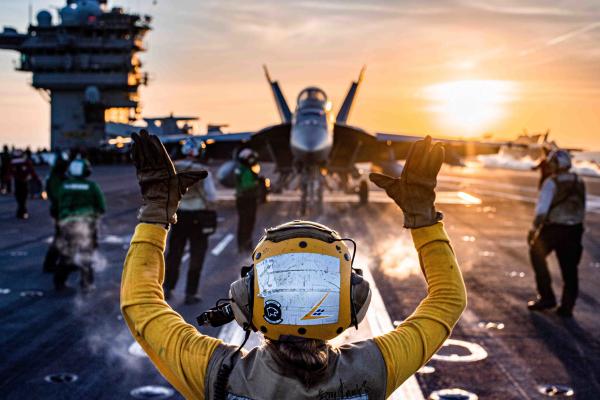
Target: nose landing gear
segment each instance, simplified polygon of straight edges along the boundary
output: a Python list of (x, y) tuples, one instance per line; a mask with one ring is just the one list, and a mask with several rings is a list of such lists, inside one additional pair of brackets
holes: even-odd
[(361, 180), (358, 187), (359, 205), (364, 205), (368, 204), (369, 195), (369, 191), (368, 184), (365, 180)]
[(311, 167), (309, 168), (304, 168), (300, 176), (301, 182), (300, 187), (301, 191), (300, 212), (303, 216), (313, 212), (319, 214), (323, 211), (323, 206), (324, 176), (320, 173), (320, 169), (316, 167)]

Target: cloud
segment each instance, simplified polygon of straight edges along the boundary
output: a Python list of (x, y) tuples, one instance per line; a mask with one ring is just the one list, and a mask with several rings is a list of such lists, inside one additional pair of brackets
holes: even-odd
[(547, 41), (546, 44), (548, 46), (553, 46), (561, 43), (571, 39), (575, 37), (590, 31), (594, 30), (600, 26), (600, 21), (595, 22), (577, 29), (570, 31), (566, 33), (553, 38)]
[(546, 40), (542, 45), (534, 46), (520, 51), (519, 55), (524, 56), (532, 54), (545, 48), (554, 46), (570, 40), (576, 38), (576, 37), (599, 28), (600, 28), (600, 20), (586, 25), (576, 29), (571, 30), (565, 33), (551, 38)]
[(400, 5), (394, 6), (383, 4), (363, 3), (341, 2), (332, 2), (302, 1), (304, 2), (295, 3), (294, 6), (304, 8), (331, 11), (350, 13), (371, 13), (411, 15), (420, 15), (441, 14), (449, 11), (448, 7), (412, 6), (408, 6), (404, 3)]
[(523, 5), (517, 6), (506, 5), (500, 6), (487, 3), (468, 1), (463, 2), (463, 4), (468, 7), (492, 13), (513, 15), (526, 16), (579, 16), (584, 15), (582, 11), (577, 10), (573, 8), (565, 8), (548, 6), (540, 7)]

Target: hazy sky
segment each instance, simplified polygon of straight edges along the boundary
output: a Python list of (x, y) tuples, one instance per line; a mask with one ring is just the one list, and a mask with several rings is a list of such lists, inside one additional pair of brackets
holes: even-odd
[[(298, 1), (156, 0), (122, 0), (109, 3), (154, 16), (153, 31), (147, 36), (148, 52), (142, 55), (145, 69), (153, 80), (141, 91), (145, 117), (170, 113), (199, 115), (204, 123), (230, 123), (230, 131), (257, 129), (280, 121), (261, 68), (262, 63), (268, 64), (272, 76), (280, 81), (288, 101), (292, 106), (299, 91), (308, 84), (322, 86), (337, 110), (351, 80), (355, 79), (362, 65), (367, 64), (366, 76), (348, 122), (374, 132), (395, 132), (444, 136), (476, 136), (489, 131), (496, 138), (512, 138), (525, 128), (532, 132), (551, 128), (553, 136), (561, 145), (600, 149), (600, 1), (480, 1), (476, 0), (404, 1)], [(18, 53), (2, 51), (0, 55), (0, 142), (45, 145), (49, 142), (49, 106), (28, 84), (32, 76), (12, 70)], [(26, 0), (0, 0), (0, 24), (26, 29), (28, 15)], [(32, 0), (34, 10), (63, 6), (63, 0)]]

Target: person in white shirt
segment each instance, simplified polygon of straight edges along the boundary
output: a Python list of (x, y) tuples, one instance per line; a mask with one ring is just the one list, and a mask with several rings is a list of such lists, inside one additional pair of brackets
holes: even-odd
[[(197, 295), (202, 268), (208, 244), (208, 237), (216, 229), (216, 214), (213, 210), (217, 195), (212, 175), (209, 173), (206, 179), (198, 182), (189, 188), (186, 194), (182, 197), (177, 214), (177, 224), (172, 225), (166, 261), (166, 267), (164, 284), (165, 298), (170, 299), (178, 280), (181, 262), (186, 244), (189, 242), (190, 256), (185, 293), (185, 304), (195, 304), (201, 300)], [(191, 140), (187, 140), (182, 147), (182, 152), (187, 158), (175, 162), (174, 165), (178, 172), (207, 170), (206, 166), (200, 163), (204, 156), (204, 143), (200, 147)]]
[(551, 151), (547, 158), (548, 170), (551, 174), (543, 182), (538, 199), (532, 228), (529, 232), (528, 239), (530, 247), (530, 258), (534, 270), (538, 295), (536, 299), (529, 301), (528, 308), (533, 311), (539, 311), (556, 307), (557, 303), (551, 284), (551, 278), (545, 258), (554, 251), (558, 259), (564, 283), (561, 303), (555, 312), (562, 317), (571, 317), (578, 293), (578, 266), (582, 253), (582, 237), (584, 230), (585, 206), (586, 196), (585, 183), (577, 174), (570, 172), (571, 166), (571, 158), (569, 153), (564, 150), (558, 149)]

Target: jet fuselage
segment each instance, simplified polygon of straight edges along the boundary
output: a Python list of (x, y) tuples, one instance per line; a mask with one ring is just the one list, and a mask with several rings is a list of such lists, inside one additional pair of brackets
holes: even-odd
[(302, 166), (313, 165), (323, 166), (327, 163), (333, 144), (333, 131), (334, 121), (331, 109), (331, 104), (323, 90), (315, 87), (308, 87), (301, 92), (298, 97), (296, 109), (292, 117), (291, 126), (290, 144), (292, 153), (294, 157), (295, 164)]

